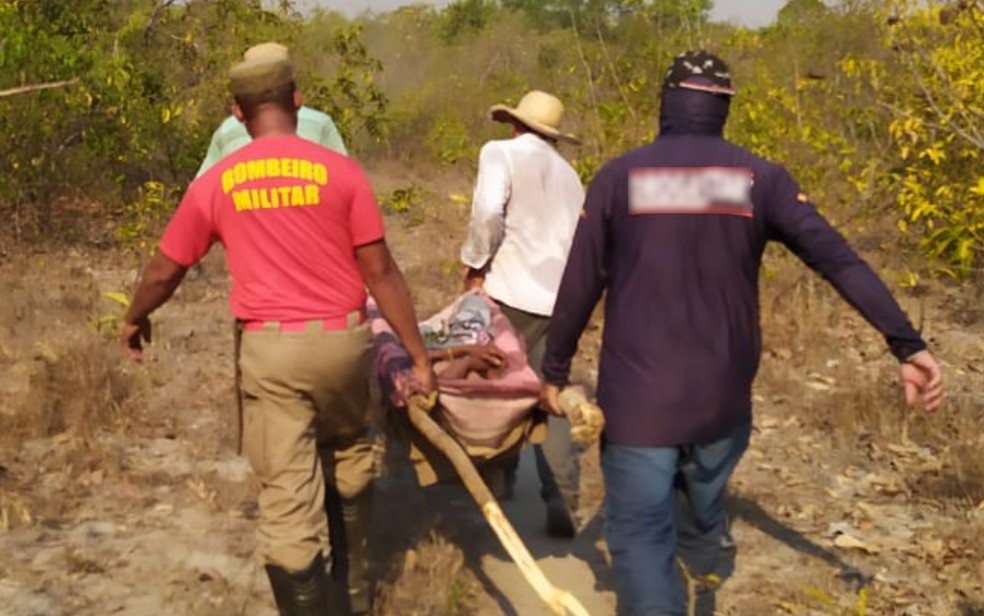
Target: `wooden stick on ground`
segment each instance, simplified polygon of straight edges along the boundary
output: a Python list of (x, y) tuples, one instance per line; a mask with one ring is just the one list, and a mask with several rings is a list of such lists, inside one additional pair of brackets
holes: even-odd
[(588, 612), (572, 594), (556, 587), (548, 580), (508, 520), (491, 492), (485, 484), (471, 460), (459, 444), (429, 416), (429, 403), (422, 396), (413, 396), (407, 406), (410, 421), (420, 433), (449, 459), (469, 492), (476, 502), (503, 546), (519, 568), (524, 577), (550, 609), (557, 615), (589, 616)]
[(43, 90), (59, 88), (75, 84), (79, 82), (78, 77), (68, 80), (36, 84), (17, 87), (4, 90), (0, 90), (0, 98)]

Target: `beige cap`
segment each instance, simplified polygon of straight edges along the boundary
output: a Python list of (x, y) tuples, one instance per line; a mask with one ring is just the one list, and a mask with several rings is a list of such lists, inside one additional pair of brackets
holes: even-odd
[(563, 105), (559, 99), (552, 95), (535, 89), (526, 94), (515, 108), (501, 104), (493, 106), (490, 110), (491, 118), (498, 122), (508, 122), (512, 120), (516, 120), (533, 130), (543, 135), (575, 144), (581, 144), (580, 140), (573, 135), (562, 133), (560, 129), (565, 110)]
[(250, 61), (266, 59), (273, 59), (277, 60), (281, 59), (290, 60), (289, 49), (285, 46), (276, 42), (264, 42), (251, 47), (244, 52), (243, 61)]
[(288, 84), (294, 80), (293, 70), (290, 61), (285, 58), (274, 59), (260, 58), (241, 62), (232, 67), (229, 72), (229, 89), (234, 96), (257, 94)]

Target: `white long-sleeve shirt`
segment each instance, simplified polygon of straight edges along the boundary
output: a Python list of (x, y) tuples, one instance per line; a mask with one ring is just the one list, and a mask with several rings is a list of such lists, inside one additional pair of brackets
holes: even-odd
[(489, 141), (481, 150), (468, 237), (461, 251), (461, 262), (477, 270), (489, 265), (484, 287), (491, 297), (514, 308), (544, 316), (551, 315), (585, 195), (577, 173), (552, 145), (533, 134), (527, 133), (512, 139)]

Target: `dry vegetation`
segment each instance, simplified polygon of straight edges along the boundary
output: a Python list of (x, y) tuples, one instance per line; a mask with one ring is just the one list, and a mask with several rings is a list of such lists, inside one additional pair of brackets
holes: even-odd
[[(81, 87), (1, 103), (7, 184), (0, 187), (0, 209), (12, 221), (0, 233), (0, 612), (4, 616), (174, 613), (198, 616), (273, 614), (266, 581), (252, 557), (256, 488), (236, 454), (225, 271), (218, 253), (193, 270), (176, 298), (158, 317), (153, 358), (141, 367), (124, 362), (111, 337), (121, 306), (105, 294), (131, 290), (139, 259), (195, 167), (225, 99), (215, 68), (238, 54), (246, 32), (295, 42), (311, 102), (337, 114), (389, 214), (390, 239), (423, 317), (442, 307), (458, 290), (457, 253), (464, 230), (477, 147), (499, 130), (481, 112), (494, 102), (513, 101), (528, 87), (552, 88), (569, 102), (571, 127), (589, 140), (581, 150), (565, 150), (586, 177), (603, 158), (649, 138), (655, 111), (653, 68), (698, 40), (728, 55), (741, 86), (729, 135), (758, 152), (784, 160), (893, 285), (945, 364), (949, 401), (934, 418), (904, 409), (885, 344), (827, 285), (782, 251), (770, 251), (761, 297), (765, 337), (753, 445), (734, 481), (733, 515), (739, 546), (737, 570), (722, 590), (723, 613), (924, 616), (984, 615), (984, 400), (984, 283), (979, 276), (980, 153), (938, 131), (924, 94), (939, 94), (957, 117), (979, 118), (979, 88), (951, 89), (949, 79), (974, 85), (980, 72), (978, 22), (969, 2), (942, 26), (937, 12), (915, 13), (896, 30), (884, 30), (878, 3), (860, 2), (755, 32), (676, 17), (659, 22), (659, 37), (652, 36), (651, 8), (685, 3), (626, 3), (651, 11), (619, 23), (581, 22), (586, 28), (532, 22), (518, 11), (485, 12), (490, 3), (462, 2), (478, 21), (418, 7), (350, 22), (330, 13), (306, 23), (295, 13), (264, 13), (255, 2), (224, 0), (178, 4), (147, 29), (156, 2), (86, 0), (74, 13), (27, 2), (0, 6), (4, 73), (43, 80), (83, 70)], [(459, 493), (453, 507), (419, 493), (396, 458), (388, 460), (375, 527), (381, 615), (499, 614), (483, 565), (482, 523)], [(582, 511), (596, 530), (602, 491), (595, 450), (585, 455)], [(577, 373), (593, 378), (601, 324), (596, 317), (582, 345)], [(184, 62), (164, 62), (180, 39)], [(240, 30), (209, 27), (222, 17)], [(930, 264), (910, 250), (921, 242)], [(933, 278), (933, 268), (964, 276)], [(21, 18), (38, 27), (30, 40)], [(596, 592), (609, 584), (599, 568)]]
[[(5, 402), (0, 412), (0, 450), (6, 453), (0, 463), (8, 465), (4, 474), (2, 519), (6, 526), (29, 520), (39, 522), (58, 517), (73, 499), (85, 494), (85, 478), (97, 471), (101, 476), (119, 470), (100, 445), (98, 435), (107, 431), (121, 431), (125, 404), (139, 387), (123, 365), (114, 341), (94, 331), (90, 321), (98, 314), (100, 300), (82, 267), (49, 277), (36, 275), (33, 265), (47, 269), (46, 258), (38, 256), (33, 263), (19, 262), (3, 266), (4, 285), (9, 297), (0, 310), (3, 333), (0, 361), (5, 378)], [(39, 477), (56, 470), (62, 483), (58, 500), (27, 500), (17, 494), (27, 492)], [(8, 455), (33, 446), (49, 449), (42, 462), (29, 476), (12, 475), (9, 470), (19, 459)]]
[(438, 534), (433, 534), (403, 555), (402, 567), (394, 569), (380, 591), (376, 609), (382, 614), (411, 614), (415, 616), (464, 616), (473, 612), (475, 596), (480, 590), (474, 576), (466, 568), (463, 554), (459, 549)]
[[(228, 330), (224, 304), (225, 276), (219, 253), (193, 272), (173, 305), (159, 316), (153, 361), (137, 368), (122, 361), (101, 318), (120, 309), (103, 294), (126, 287), (134, 274), (126, 257), (55, 252), (8, 259), (0, 273), (11, 300), (4, 304), (0, 344), (4, 393), (0, 411), (0, 546), (17, 557), (0, 563), (0, 602), (15, 597), (13, 614), (84, 614), (108, 602), (128, 614), (149, 603), (196, 615), (265, 614), (269, 607), (264, 579), (250, 558), (255, 507), (249, 473), (234, 454)], [(789, 257), (772, 255), (763, 287), (764, 357), (755, 397), (759, 410), (753, 447), (735, 479), (733, 511), (740, 548), (737, 572), (723, 589), (725, 613), (972, 615), (982, 609), (976, 569), (984, 550), (984, 409), (978, 388), (984, 359), (984, 321), (976, 288), (938, 285), (903, 294), (906, 307), (919, 322), (946, 364), (950, 399), (941, 414), (928, 418), (904, 409), (884, 343), (825, 284)], [(470, 545), (482, 523), (461, 499), (449, 510), (415, 491), (392, 458), (380, 490), (407, 515), (380, 517), (376, 525), (380, 613), (426, 615), (492, 613), (480, 563)], [(439, 308), (456, 290), (453, 237), (463, 228), (466, 212), (452, 196), (468, 189), (470, 175), (403, 171), (383, 164), (372, 171), (380, 188), (414, 182), (431, 187), (424, 224), (390, 218), (391, 243), (408, 273), (422, 315)], [(603, 493), (593, 452), (585, 459), (584, 512), (591, 518)], [(596, 361), (597, 323), (582, 344), (579, 372), (591, 376)], [(141, 570), (160, 558), (151, 590)], [(211, 537), (207, 553), (197, 545), (203, 535)], [(157, 551), (141, 556), (143, 543)]]

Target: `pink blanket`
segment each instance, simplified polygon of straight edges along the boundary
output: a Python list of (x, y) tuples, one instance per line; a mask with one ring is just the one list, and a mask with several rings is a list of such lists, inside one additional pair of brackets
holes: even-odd
[[(492, 379), (471, 378), (461, 379), (438, 378), (440, 416), (445, 426), (466, 445), (484, 448), (496, 448), (509, 432), (526, 418), (538, 401), (540, 386), (539, 379), (527, 362), (526, 350), (522, 340), (494, 302), (484, 294), (480, 294), (491, 310), (491, 327), (494, 344), (506, 355), (507, 365), (500, 377)], [(395, 407), (405, 406), (405, 397), (408, 391), (408, 374), (411, 361), (405, 350), (379, 312), (375, 303), (371, 298), (367, 307), (373, 333), (376, 352), (375, 370), (384, 394)], [(465, 294), (422, 324), (429, 324), (438, 329), (454, 315)]]

